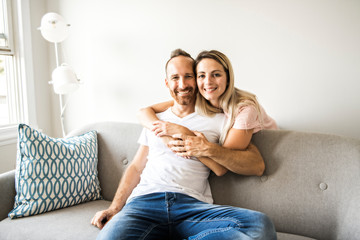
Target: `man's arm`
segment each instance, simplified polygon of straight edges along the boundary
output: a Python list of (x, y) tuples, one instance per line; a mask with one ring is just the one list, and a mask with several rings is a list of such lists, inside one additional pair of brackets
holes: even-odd
[(92, 224), (101, 229), (102, 229), (107, 222), (116, 214), (122, 209), (131, 193), (136, 186), (137, 186), (140, 181), (140, 176), (142, 172), (145, 167), (147, 160), (148, 151), (148, 147), (141, 145), (138, 150), (132, 162), (126, 170), (120, 182), (117, 190), (113, 200), (111, 204), (108, 209), (101, 211), (97, 212), (90, 223)]
[(265, 164), (263, 159), (259, 151), (256, 146), (252, 144), (248, 144), (247, 148), (243, 150), (220, 146), (218, 144), (212, 143), (207, 140), (203, 134), (196, 132), (194, 133), (198, 136), (194, 136), (175, 135), (173, 136), (179, 139), (184, 139), (182, 140), (176, 140), (172, 141), (168, 144), (173, 151), (177, 152), (178, 155), (183, 157), (194, 156), (199, 158), (202, 157), (206, 157), (210, 158), (217, 163), (225, 167), (229, 170), (236, 173), (244, 175), (254, 175), (261, 176), (265, 169)]
[[(210, 155), (213, 155), (217, 162), (224, 162), (228, 168), (230, 170), (239, 174), (248, 175), (254, 175), (261, 176), (265, 169), (265, 164), (263, 159), (259, 151), (256, 146), (251, 144), (250, 142), (253, 135), (253, 129), (246, 129), (246, 130), (231, 128), (228, 133), (226, 138), (222, 146), (226, 149), (231, 150), (224, 152), (224, 150), (219, 148), (212, 149)], [(224, 154), (224, 158), (220, 159), (215, 156), (221, 156), (221, 154)], [(236, 165), (233, 165), (235, 160)], [(230, 159), (234, 157), (236, 159)], [(243, 150), (245, 151), (238, 151)]]
[(246, 150), (228, 149), (215, 144), (204, 153), (209, 157), (218, 163), (224, 166), (229, 170), (236, 173), (244, 175), (251, 175), (262, 176), (264, 172), (265, 168), (265, 164), (261, 155), (259, 151), (256, 146), (250, 143)]

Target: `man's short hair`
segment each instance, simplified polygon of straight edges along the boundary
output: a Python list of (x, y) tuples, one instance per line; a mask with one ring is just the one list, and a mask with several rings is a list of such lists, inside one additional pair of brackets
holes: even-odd
[(167, 68), (168, 64), (170, 61), (171, 60), (176, 57), (181, 56), (188, 57), (192, 59), (194, 63), (195, 61), (191, 56), (190, 54), (183, 50), (179, 48), (177, 49), (176, 49), (171, 52), (170, 58), (166, 63), (165, 68), (165, 72), (167, 75)]

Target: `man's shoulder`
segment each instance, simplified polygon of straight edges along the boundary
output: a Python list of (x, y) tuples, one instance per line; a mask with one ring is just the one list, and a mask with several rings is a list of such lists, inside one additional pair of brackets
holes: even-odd
[(171, 110), (169, 107), (168, 109), (162, 112), (158, 113), (156, 113), (156, 115), (159, 119), (160, 118), (171, 116)]

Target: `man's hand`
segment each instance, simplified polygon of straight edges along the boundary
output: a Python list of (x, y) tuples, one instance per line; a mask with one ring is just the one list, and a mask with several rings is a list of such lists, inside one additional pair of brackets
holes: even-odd
[(181, 134), (174, 134), (172, 137), (177, 140), (169, 141), (168, 145), (171, 149), (173, 151), (179, 156), (182, 157), (198, 157), (207, 156), (206, 152), (211, 146), (211, 144), (202, 133), (194, 131), (195, 136), (188, 136)]
[(222, 176), (227, 172), (226, 168), (212, 159), (208, 157), (208, 150), (213, 147), (219, 145), (209, 142), (203, 134), (195, 131), (192, 133), (196, 136), (191, 136), (179, 134), (172, 135), (175, 140), (169, 142), (168, 146), (179, 156), (185, 158), (196, 157), (205, 165), (210, 169), (218, 176)]
[(105, 210), (97, 212), (93, 218), (92, 217), (91, 224), (99, 228), (100, 229), (102, 229), (105, 225), (117, 212), (118, 211), (109, 208)]

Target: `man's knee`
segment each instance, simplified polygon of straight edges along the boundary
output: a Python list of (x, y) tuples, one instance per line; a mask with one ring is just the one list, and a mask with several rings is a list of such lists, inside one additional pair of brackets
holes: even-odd
[(258, 233), (255, 235), (259, 235), (253, 238), (255, 239), (277, 240), (276, 234), (276, 231), (273, 223), (269, 217), (265, 214), (260, 212), (257, 212), (256, 215), (258, 229)]
[(96, 239), (97, 240), (112, 240), (116, 239), (113, 233), (112, 235), (109, 231), (106, 230), (108, 229), (102, 229), (99, 233)]
[(123, 236), (122, 232), (126, 229), (125, 225), (122, 221), (123, 217), (121, 213), (122, 212), (118, 212), (113, 218), (107, 222), (103, 228), (99, 233), (96, 239), (97, 240), (118, 240), (123, 239), (125, 238), (120, 238), (120, 236)]

